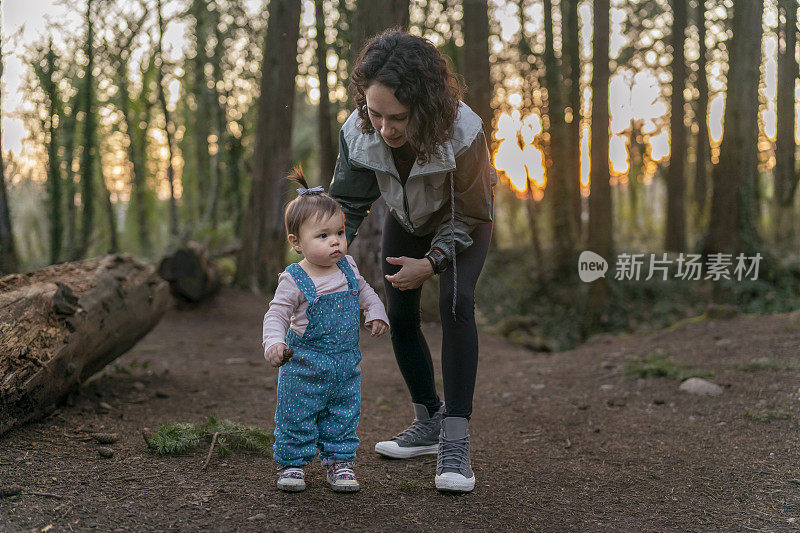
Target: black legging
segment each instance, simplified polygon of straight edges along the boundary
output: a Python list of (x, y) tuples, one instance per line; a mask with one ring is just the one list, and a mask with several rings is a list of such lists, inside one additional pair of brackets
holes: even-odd
[[(440, 275), (439, 309), (442, 325), (442, 363), (446, 416), (470, 418), (478, 359), (478, 339), (474, 311), (474, 289), (485, 260), (492, 234), (492, 223), (485, 223), (476, 227), (471, 236), (473, 244), (457, 255), (457, 298), (455, 319), (452, 314), (453, 286), (453, 265)], [(429, 349), (420, 327), (420, 306), (421, 288), (403, 291), (396, 289), (384, 278), (393, 346), (398, 365), (409, 389), (413, 402), (425, 405), (431, 413), (438, 409), (440, 402), (435, 386), (433, 365)], [(386, 263), (385, 257), (398, 257), (423, 258), (430, 248), (433, 234), (422, 237), (413, 236), (404, 230), (391, 214), (387, 213), (382, 236), (382, 262), (384, 274), (396, 274), (402, 266)]]

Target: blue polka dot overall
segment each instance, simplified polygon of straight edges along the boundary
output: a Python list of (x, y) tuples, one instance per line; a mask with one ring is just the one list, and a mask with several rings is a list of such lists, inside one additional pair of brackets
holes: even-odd
[(294, 350), (293, 358), (279, 369), (275, 423), (274, 460), (282, 465), (299, 466), (311, 463), (319, 448), (321, 460), (354, 460), (359, 440), (355, 433), (360, 415), (361, 381), (359, 339), (359, 290), (355, 274), (345, 257), (336, 263), (347, 279), (348, 290), (317, 296), (313, 281), (298, 263), (290, 265), (287, 269), (309, 303), (307, 308), (308, 326), (301, 337), (289, 328), (285, 343)]

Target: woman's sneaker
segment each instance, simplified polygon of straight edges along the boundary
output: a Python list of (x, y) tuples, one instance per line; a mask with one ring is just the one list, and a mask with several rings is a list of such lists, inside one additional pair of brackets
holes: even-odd
[(334, 492), (353, 492), (358, 491), (360, 487), (353, 470), (353, 461), (332, 461), (323, 465), (327, 470), (327, 480)]
[(440, 491), (463, 492), (469, 492), (474, 489), (475, 477), (471, 469), (469, 436), (468, 431), (468, 422), (467, 418), (447, 417), (442, 422), (441, 438), (437, 461), (437, 469), (435, 479), (435, 486)]
[(439, 439), (441, 428), (441, 423), (444, 411), (444, 402), (433, 416), (429, 416), (427, 408), (423, 405), (414, 403), (415, 420), (408, 428), (389, 440), (378, 442), (375, 446), (375, 452), (388, 457), (404, 459), (426, 454), (436, 454), (439, 448)]
[(302, 467), (293, 467), (287, 466), (279, 469), (279, 475), (277, 483), (278, 489), (289, 492), (299, 492), (305, 490), (304, 471)]

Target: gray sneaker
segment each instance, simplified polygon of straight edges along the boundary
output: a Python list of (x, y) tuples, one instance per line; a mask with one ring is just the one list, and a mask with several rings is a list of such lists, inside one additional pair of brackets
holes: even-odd
[(443, 419), (435, 480), (436, 488), (441, 491), (464, 492), (469, 492), (474, 489), (475, 477), (471, 469), (469, 436), (468, 429), (468, 422), (467, 418), (449, 417)]
[(423, 405), (414, 403), (415, 420), (408, 428), (396, 436), (387, 441), (378, 442), (375, 446), (375, 452), (388, 457), (404, 459), (426, 454), (437, 454), (439, 447), (439, 438), (444, 410), (444, 402), (433, 416), (429, 416), (427, 408)]

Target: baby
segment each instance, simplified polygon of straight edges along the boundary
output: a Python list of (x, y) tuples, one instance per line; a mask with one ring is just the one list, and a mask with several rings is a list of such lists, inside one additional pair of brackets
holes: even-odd
[(360, 415), (361, 378), (359, 341), (360, 307), (366, 310), (365, 325), (375, 337), (388, 331), (388, 319), (383, 305), (375, 292), (359, 273), (352, 257), (348, 256), (343, 213), (339, 205), (319, 187), (309, 189), (301, 170), (298, 166), (289, 176), (300, 183), (299, 196), (286, 206), (285, 225), (289, 243), (303, 258), (300, 262), (289, 265), (279, 277), (279, 283), (263, 321), (263, 344), (267, 361), (274, 367), (280, 367), (278, 380), (273, 455), (279, 469), (278, 488), (285, 491), (303, 491), (305, 487), (303, 467), (312, 462), (318, 450), (323, 464), (327, 470), (327, 480), (334, 491), (349, 492), (360, 490), (352, 467), (359, 440), (356, 433)]

